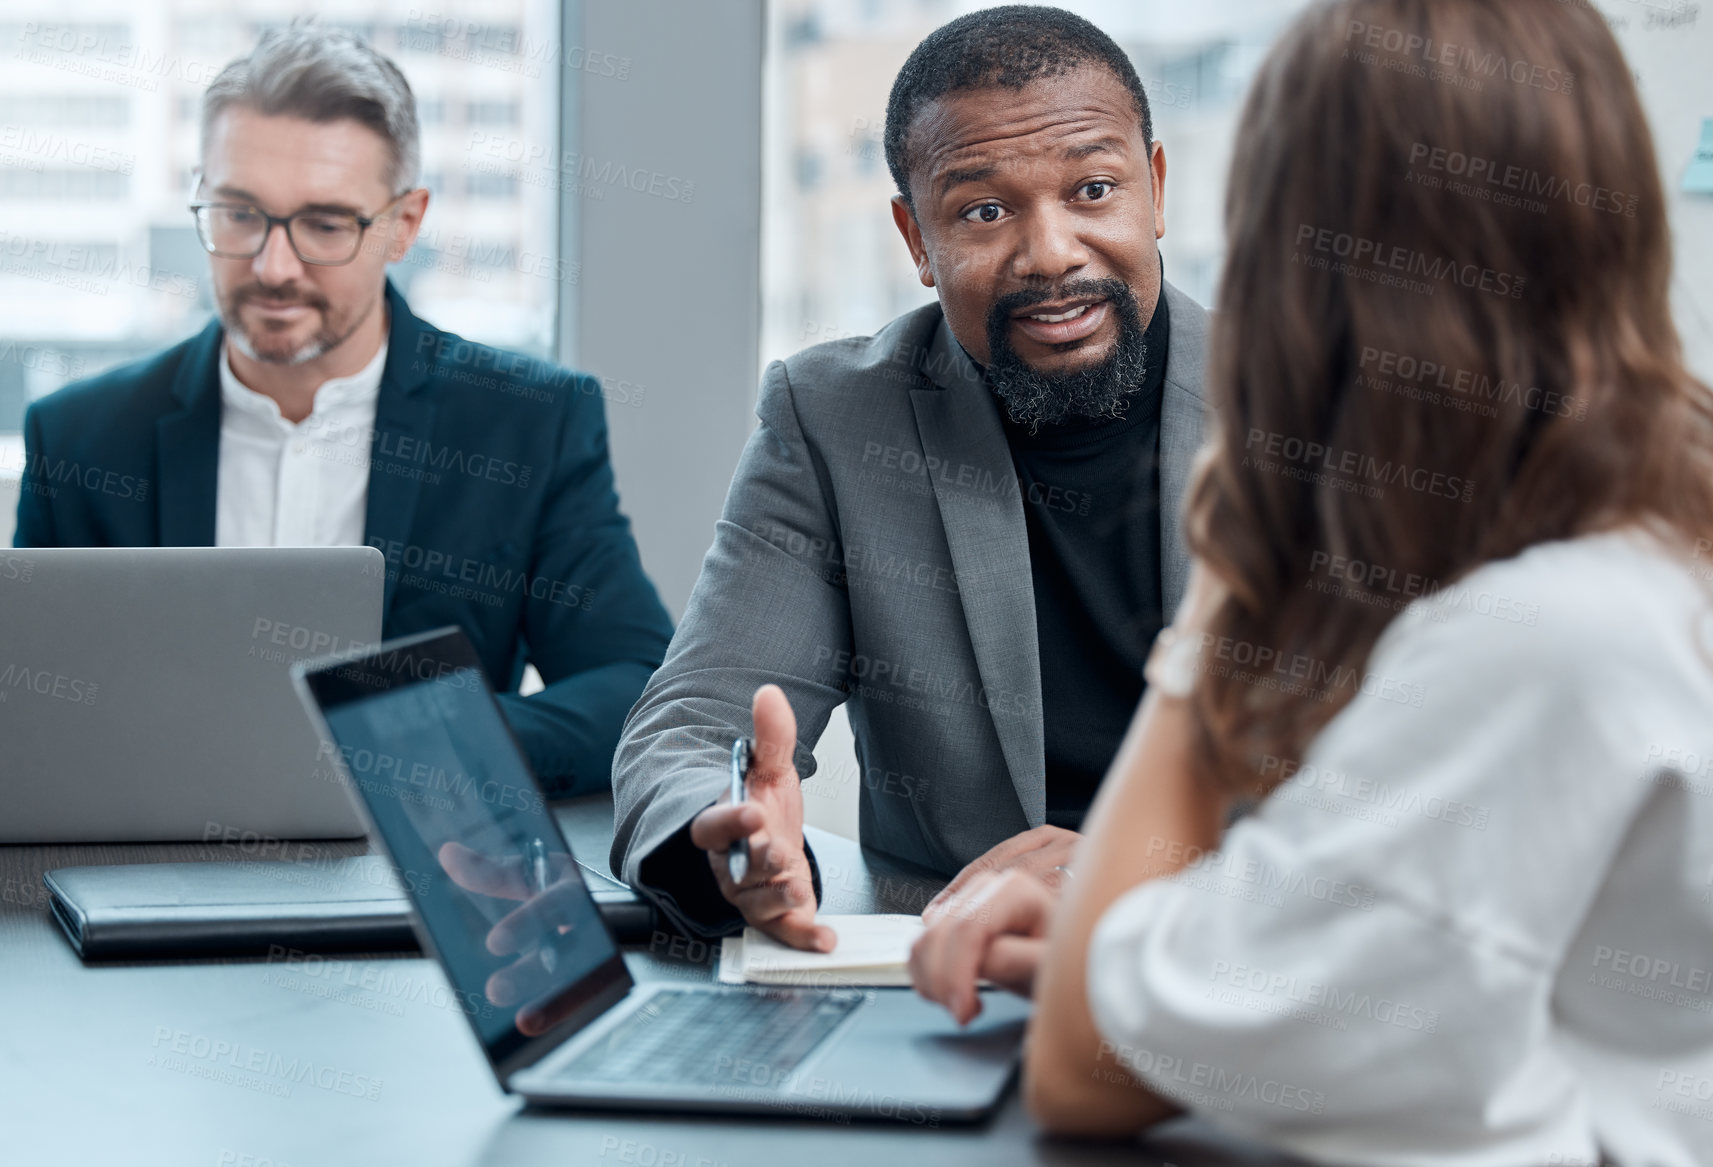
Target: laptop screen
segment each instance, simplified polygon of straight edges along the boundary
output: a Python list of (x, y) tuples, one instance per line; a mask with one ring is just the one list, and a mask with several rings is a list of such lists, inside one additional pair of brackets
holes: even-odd
[[(479, 669), (468, 666), (431, 669), (371, 686), (349, 684), (349, 677), (388, 681), (384, 664), (373, 674), (365, 668), (387, 660), (387, 645), (376, 656), (308, 678), (340, 758), (388, 851), (457, 998), (495, 1066), (575, 1015), (612, 981), (615, 969), (629, 987), (618, 951)], [(347, 678), (344, 684), (325, 682), (330, 672)]]

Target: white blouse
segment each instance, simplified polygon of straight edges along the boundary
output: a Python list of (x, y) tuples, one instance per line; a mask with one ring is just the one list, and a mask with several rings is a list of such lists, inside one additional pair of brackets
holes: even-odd
[[(1105, 913), (1091, 942), (1087, 992), (1107, 1053), (1158, 1093), (1215, 1122), (1319, 1161), (1366, 1166), (1597, 1164), (1602, 1152), (1624, 1167), (1708, 1167), (1713, 1150), (1713, 548), (1692, 557), (1633, 530), (1537, 546), (1408, 606), (1379, 638), (1357, 696), (1314, 740), (1301, 763), (1270, 761), (1288, 780), (1226, 835), (1219, 853), (1201, 856), (1176, 877), (1135, 887)], [(1229, 646), (1208, 647), (1201, 667), (1241, 667)]]

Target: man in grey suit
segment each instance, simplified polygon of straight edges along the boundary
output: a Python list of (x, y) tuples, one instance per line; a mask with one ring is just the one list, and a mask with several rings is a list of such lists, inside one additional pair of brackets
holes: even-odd
[[(812, 748), (836, 705), (846, 701), (859, 755), (861, 841), (944, 873), (1023, 867), (1056, 886), (1078, 836), (1074, 833), (1141, 697), (1145, 654), (1180, 602), (1189, 571), (1180, 507), (1203, 424), (1204, 311), (1162, 278), (1165, 162), (1134, 67), (1110, 39), (1086, 21), (1055, 9), (1013, 5), (963, 16), (929, 35), (901, 70), (888, 105), (885, 152), (899, 191), (892, 212), (923, 282), (939, 301), (898, 318), (873, 337), (821, 344), (767, 369), (758, 403), (759, 426), (742, 455), (712, 547), (667, 657), (630, 714), (615, 761), (615, 867), (687, 931), (710, 936), (750, 923), (797, 947), (830, 949), (835, 937), (814, 916), (822, 888), (803, 836), (799, 776), (813, 780)], [(756, 744), (745, 803), (727, 801), (732, 742), (751, 734)], [(747, 838), (749, 874), (733, 882), (726, 851)]]

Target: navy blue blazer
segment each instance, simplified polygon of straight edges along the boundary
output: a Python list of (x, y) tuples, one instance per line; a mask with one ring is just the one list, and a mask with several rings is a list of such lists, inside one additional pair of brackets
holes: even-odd
[[(612, 757), (626, 713), (663, 657), (674, 629), (646, 574), (615, 491), (599, 382), (544, 361), (470, 342), (418, 320), (389, 281), (390, 344), (378, 397), (366, 513), (366, 541), (387, 557), (382, 633), (389, 638), (457, 623), (473, 641), (513, 728), (549, 793), (561, 795), (608, 787)], [(14, 540), (16, 546), (213, 546), (221, 409), (218, 368), (223, 330), (216, 320), (198, 335), (161, 353), (66, 387), (31, 405), (25, 417), (26, 458)], [(525, 661), (535, 664), (547, 688), (526, 699), (515, 694)]]

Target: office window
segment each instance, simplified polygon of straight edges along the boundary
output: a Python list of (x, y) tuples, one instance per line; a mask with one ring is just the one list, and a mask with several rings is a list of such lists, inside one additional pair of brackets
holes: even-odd
[(509, 173), (496, 173), (474, 172), (469, 175), (465, 190), (469, 198), (486, 200), (503, 199), (509, 201), (515, 200), (518, 193), (519, 185), (516, 177)]
[(185, 208), (191, 171), (197, 164), (201, 92), (225, 63), (249, 50), (262, 30), (307, 15), (366, 36), (402, 68), (419, 102), (425, 182), (434, 194), (418, 246), (391, 274), (424, 318), (473, 338), (549, 356), (559, 293), (555, 264), (539, 261), (557, 237), (557, 192), (548, 184), (527, 184), (480, 152), (481, 134), (500, 132), (535, 144), (557, 141), (560, 71), (551, 66), (561, 20), (556, 0), (451, 0), (430, 6), (401, 5), (390, 0), (345, 0), (336, 12), (312, 0), (10, 0), (0, 29), (0, 278), (0, 476), (16, 474), (22, 462), (18, 430), (25, 405), (65, 383), (168, 346), (203, 327), (212, 312), (205, 260)]
[(54, 96), (31, 93), (0, 93), (0, 125), (20, 131), (26, 126), (57, 129), (125, 126), (129, 119), (130, 102), (125, 95), (68, 95)]
[(35, 200), (74, 201), (123, 199), (129, 192), (128, 175), (114, 171), (36, 166), (27, 156), (0, 157), (0, 200), (11, 202), (27, 202)]
[[(973, 0), (774, 0), (769, 9), (766, 126), (762, 357), (769, 361), (821, 341), (871, 333), (897, 315), (932, 299), (934, 292), (921, 286), (891, 219), (889, 200), (894, 191), (882, 148), (885, 104), (895, 74), (915, 45), (937, 26), (963, 13), (993, 5)], [(1167, 236), (1162, 242), (1168, 280), (1204, 303), (1211, 301), (1223, 249), (1220, 219), (1230, 146), (1241, 101), (1267, 47), (1304, 0), (1239, 0), (1213, 5), (1144, 4), (1131, 0), (1054, 0), (1105, 29), (1129, 53), (1150, 96), (1156, 135), (1167, 146)]]
[(520, 119), (520, 109), (518, 103), (510, 101), (480, 100), (469, 102), (466, 111), (467, 121), (473, 125), (517, 125)]

